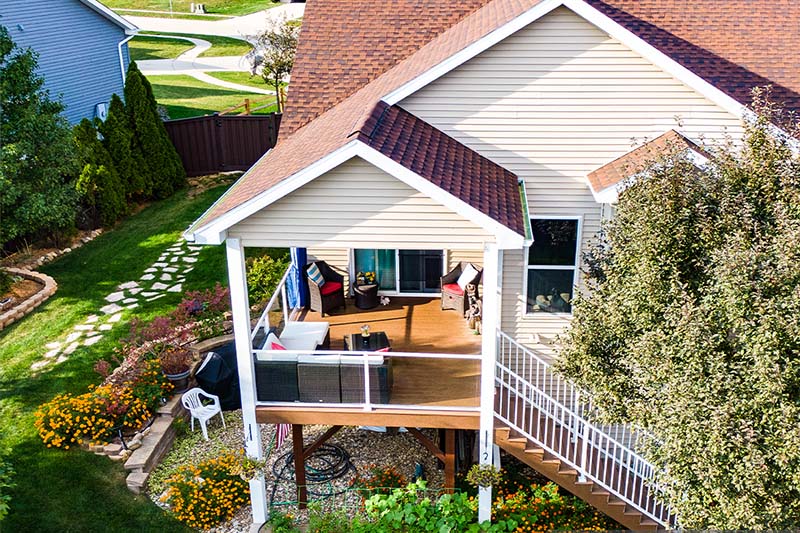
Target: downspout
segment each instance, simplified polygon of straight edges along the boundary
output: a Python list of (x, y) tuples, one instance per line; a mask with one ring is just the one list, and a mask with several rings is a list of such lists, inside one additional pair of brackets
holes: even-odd
[(122, 47), (128, 42), (135, 37), (138, 30), (133, 30), (134, 32), (126, 37), (118, 43), (118, 54), (120, 65), (123, 89), (126, 81), (126, 71)]

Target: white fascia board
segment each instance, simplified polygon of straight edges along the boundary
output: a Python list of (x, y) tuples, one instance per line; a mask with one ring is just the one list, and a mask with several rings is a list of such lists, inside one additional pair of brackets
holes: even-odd
[(138, 27), (97, 0), (79, 0), (92, 9), (113, 22), (122, 27), (127, 35), (134, 35), (139, 31)]
[(325, 156), (309, 166), (281, 181), (274, 186), (232, 209), (209, 224), (199, 228), (191, 234), (183, 234), (187, 240), (193, 240), (200, 244), (220, 244), (226, 239), (226, 230), (232, 226), (282, 198), (316, 178), (338, 166), (356, 155), (357, 144), (363, 144), (358, 141), (352, 141)]
[(467, 203), (434, 184), (428, 180), (363, 143), (358, 142), (357, 155), (382, 170), (424, 194), (430, 198), (435, 200), (494, 235), (499, 249), (520, 249), (524, 243), (524, 236), (518, 234)]
[(563, 4), (563, 0), (545, 0), (518, 17), (497, 28), (443, 61), (385, 96), (382, 100), (390, 106), (398, 103), (415, 92), (424, 87), (496, 44), (555, 9)]

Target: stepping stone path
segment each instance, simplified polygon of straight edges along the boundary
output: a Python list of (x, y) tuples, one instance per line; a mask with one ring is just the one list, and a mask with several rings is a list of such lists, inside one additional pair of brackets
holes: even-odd
[(193, 263), (197, 262), (202, 246), (188, 245), (185, 241), (181, 240), (165, 250), (155, 263), (145, 269), (137, 281), (129, 281), (121, 284), (103, 299), (108, 303), (86, 318), (83, 324), (76, 325), (61, 341), (50, 342), (44, 345), (43, 358), (30, 366), (33, 371), (41, 370), (50, 365), (63, 363), (81, 346), (92, 346), (101, 340), (107, 332), (112, 330), (115, 324), (121, 321), (124, 311), (135, 309), (142, 303), (156, 300), (165, 296), (169, 293), (180, 293), (185, 279), (185, 275), (193, 270)]

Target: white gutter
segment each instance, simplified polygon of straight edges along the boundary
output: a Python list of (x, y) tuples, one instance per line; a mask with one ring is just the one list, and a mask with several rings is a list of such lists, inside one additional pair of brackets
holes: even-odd
[(123, 40), (118, 43), (118, 53), (121, 71), (121, 76), (123, 87), (123, 89), (126, 81), (126, 71), (123, 54), (122, 47), (128, 42), (136, 36), (136, 33), (132, 33), (124, 38)]

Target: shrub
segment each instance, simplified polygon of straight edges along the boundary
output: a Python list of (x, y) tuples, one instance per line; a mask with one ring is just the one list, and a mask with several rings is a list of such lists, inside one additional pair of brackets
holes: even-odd
[(247, 262), (247, 281), (250, 300), (251, 305), (263, 304), (267, 302), (274, 292), (279, 282), (289, 265), (289, 258), (286, 256), (275, 258), (265, 255), (265, 256), (249, 259)]
[(76, 188), (89, 212), (89, 221), (92, 226), (102, 225), (107, 226), (111, 225), (119, 219), (126, 211), (125, 191), (111, 157), (106, 149), (98, 138), (97, 131), (89, 120), (84, 119), (73, 129), (73, 135), (79, 162), (82, 169), (78, 177)]
[(128, 114), (122, 101), (118, 95), (114, 94), (111, 100), (107, 117), (105, 121), (98, 124), (98, 129), (103, 137), (103, 145), (108, 152), (119, 176), (120, 183), (124, 191), (127, 201), (136, 198), (145, 199), (145, 180), (143, 174), (145, 166), (141, 152), (134, 149), (134, 136)]
[(13, 281), (10, 275), (4, 270), (0, 268), (0, 295), (1, 295), (8, 291), (11, 287)]
[(8, 491), (16, 485), (11, 481), (14, 474), (13, 468), (0, 456), (0, 523), (8, 512), (11, 498)]
[(249, 489), (247, 482), (234, 473), (239, 459), (233, 454), (228, 454), (202, 462), (196, 465), (185, 465), (166, 481), (168, 488), (162, 500), (167, 503), (177, 519), (194, 528), (208, 529), (223, 521), (230, 519), (237, 510), (248, 502)]
[(499, 493), (493, 505), (493, 515), (496, 520), (516, 522), (517, 526), (514, 531), (518, 533), (543, 533), (556, 530), (578, 530), (582, 531), (619, 529), (618, 525), (576, 497), (561, 494), (555, 484), (549, 483), (543, 486), (533, 485), (507, 495)]
[(191, 291), (186, 293), (174, 312), (170, 315), (175, 327), (188, 326), (191, 333), (198, 341), (222, 335), (225, 331), (224, 322), (225, 316), (231, 309), (229, 289), (217, 283), (213, 288), (202, 291)]
[(158, 198), (165, 198), (184, 185), (186, 177), (181, 161), (158, 114), (156, 103), (150, 84), (138, 69), (135, 62), (131, 62), (128, 70), (124, 91), (126, 106), (134, 136), (134, 150), (141, 154), (142, 170), (146, 178), (144, 182), (144, 191), (146, 195)]

